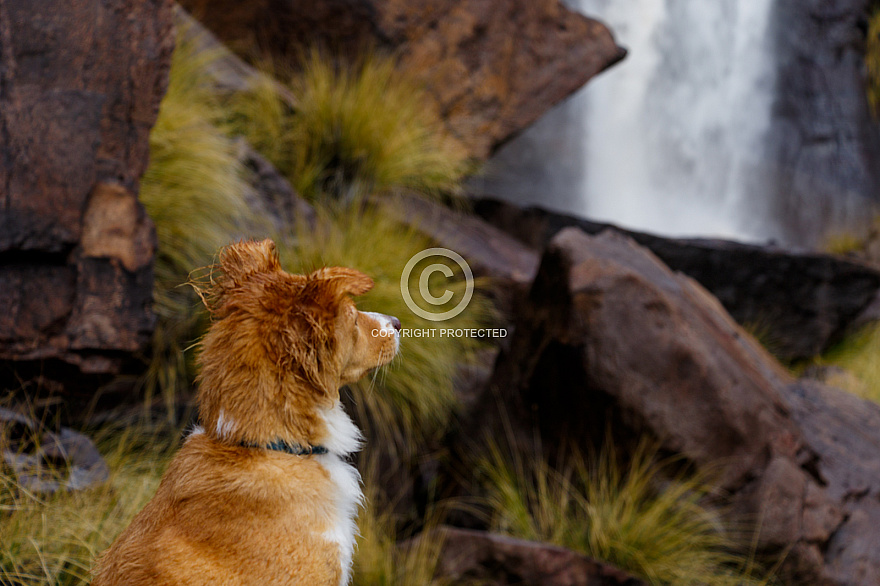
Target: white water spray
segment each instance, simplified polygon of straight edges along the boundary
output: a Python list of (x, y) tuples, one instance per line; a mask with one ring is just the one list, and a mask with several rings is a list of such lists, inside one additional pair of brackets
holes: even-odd
[(626, 59), (589, 82), (586, 87), (511, 143), (500, 150), (488, 167), (488, 176), (476, 189), (527, 204), (537, 205), (631, 228), (669, 235), (722, 237), (751, 240), (773, 238), (773, 223), (755, 218), (757, 202), (769, 200), (772, 190), (767, 171), (766, 134), (770, 124), (776, 69), (770, 20), (773, 0), (571, 0), (570, 6), (609, 25), (618, 43), (629, 50)]
[(762, 181), (765, 137), (769, 125), (774, 86), (774, 69), (769, 24), (772, 0), (715, 0), (711, 2), (680, 0), (580, 0), (578, 9), (605, 21), (615, 33), (619, 43), (629, 49), (627, 60), (591, 82), (583, 93), (586, 146), (582, 208), (574, 211), (595, 219), (610, 221), (630, 227), (676, 235), (701, 235), (753, 239), (769, 236), (758, 232), (748, 213), (753, 198), (766, 198), (769, 187)]

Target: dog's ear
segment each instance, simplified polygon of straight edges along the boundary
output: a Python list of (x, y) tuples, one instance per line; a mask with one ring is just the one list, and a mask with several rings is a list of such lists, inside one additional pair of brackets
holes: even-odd
[(337, 299), (345, 295), (361, 295), (372, 289), (374, 282), (369, 276), (357, 270), (343, 267), (326, 267), (315, 271), (310, 275), (308, 280), (334, 299)]
[(194, 289), (206, 307), (216, 316), (220, 316), (225, 301), (229, 292), (242, 285), (253, 275), (274, 273), (281, 270), (280, 264), (274, 242), (269, 239), (259, 241), (242, 241), (227, 246), (221, 249), (216, 263), (202, 270), (193, 271), (188, 282)]
[(223, 247), (219, 255), (219, 266), (228, 279), (239, 285), (251, 275), (261, 273), (271, 273), (281, 270), (280, 264), (275, 244), (270, 238), (260, 241), (243, 241)]

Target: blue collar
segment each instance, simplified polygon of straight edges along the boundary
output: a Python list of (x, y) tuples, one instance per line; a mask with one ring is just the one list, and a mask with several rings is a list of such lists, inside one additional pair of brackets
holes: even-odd
[(276, 440), (268, 444), (260, 445), (245, 442), (241, 442), (241, 446), (250, 448), (254, 448), (258, 447), (275, 451), (284, 452), (289, 454), (301, 456), (320, 455), (328, 453), (328, 449), (320, 445), (310, 445), (305, 447), (299, 444), (291, 444), (283, 440)]

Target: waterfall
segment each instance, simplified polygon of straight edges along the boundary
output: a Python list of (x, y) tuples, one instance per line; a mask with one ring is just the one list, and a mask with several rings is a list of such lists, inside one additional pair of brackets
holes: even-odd
[(755, 221), (754, 202), (770, 198), (765, 137), (771, 121), (775, 75), (770, 19), (773, 0), (572, 0), (571, 7), (606, 23), (629, 53), (624, 61), (589, 82), (586, 87), (516, 140), (502, 148), (493, 159), (477, 189), (523, 203), (534, 204), (631, 228), (671, 235), (714, 236), (757, 241), (775, 236), (773, 222)]
[(769, 19), (772, 0), (717, 0), (710, 2), (676, 0), (634, 0), (627, 1), (581, 0), (579, 8), (606, 21), (630, 50), (630, 63), (599, 78), (584, 93), (584, 117), (586, 142), (583, 209), (575, 210), (590, 217), (669, 234), (693, 234), (754, 239), (762, 236), (749, 221), (750, 203), (771, 187), (762, 181), (765, 135), (769, 127), (774, 85)]

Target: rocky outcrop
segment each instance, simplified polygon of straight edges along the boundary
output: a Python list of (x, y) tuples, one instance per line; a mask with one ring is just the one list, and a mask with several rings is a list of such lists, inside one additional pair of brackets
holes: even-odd
[(717, 301), (694, 280), (669, 270), (655, 256), (622, 234), (609, 231), (592, 238), (574, 227), (560, 231), (547, 248), (526, 305), (520, 311), (510, 348), (502, 352), (483, 400), (473, 409), (474, 419), (463, 435), (493, 426), (491, 415), (501, 400), (513, 429), (528, 443), (536, 426), (550, 446), (573, 441), (583, 446), (600, 441), (609, 423), (623, 446), (628, 435), (657, 437), (665, 450), (683, 455), (695, 467), (715, 476), (737, 521), (752, 520), (758, 529), (757, 546), (766, 553), (787, 551), (783, 572), (797, 584), (870, 584), (880, 579), (880, 556), (872, 545), (878, 542), (878, 496), (880, 492), (880, 407), (813, 382), (794, 381), (764, 349), (729, 317)]
[[(523, 540), (486, 532), (445, 527), (441, 527), (429, 536), (420, 536), (415, 539), (441, 540), (443, 544), (435, 574), (436, 578), (453, 583), (476, 583), (488, 586), (510, 586), (524, 584), (539, 586), (643, 586), (645, 583), (617, 569), (567, 549), (542, 543)], [(405, 543), (400, 547), (409, 547), (411, 543)]]
[(619, 61), (625, 54), (604, 25), (567, 9), (557, 0), (438, 0), (418, 1), (332, 0), (308, 4), (291, 0), (243, 3), (232, 0), (185, 0), (182, 4), (230, 46), (244, 52), (256, 52), (284, 60), (311, 45), (328, 46), (347, 55), (358, 55), (365, 46), (373, 45), (399, 54), (401, 67), (416, 74), (425, 83), (451, 133), (474, 157), (485, 158), (492, 150), (607, 67)]
[(794, 360), (810, 358), (824, 351), (844, 334), (869, 318), (880, 292), (880, 270), (861, 262), (823, 254), (793, 252), (770, 246), (759, 246), (720, 240), (666, 238), (578, 218), (533, 207), (523, 208), (494, 199), (485, 198), (474, 201), (475, 212), (489, 223), (536, 250), (542, 250), (556, 233), (566, 226), (576, 226), (588, 234), (596, 234), (609, 229), (625, 234), (649, 249), (673, 270), (685, 273), (711, 292), (740, 324), (744, 324), (783, 360)]
[(173, 42), (171, 0), (47, 1), (37, 10), (27, 0), (0, 0), (0, 257), (0, 360), (15, 361), (14, 369), (26, 369), (30, 364), (51, 378), (49, 363), (65, 364), (81, 373), (108, 374), (118, 372), (122, 356), (143, 349), (154, 323), (151, 311), (152, 269), (155, 239), (152, 223), (137, 200), (138, 182), (148, 161), (148, 136), (166, 87)]
[(871, 0), (781, 0), (774, 3), (775, 43), (774, 53), (777, 63), (777, 87), (770, 128), (768, 132), (770, 160), (774, 161), (770, 179), (775, 183), (775, 194), (766, 213), (781, 220), (787, 241), (816, 242), (826, 228), (851, 231), (855, 225), (870, 226), (872, 208), (880, 199), (880, 134), (870, 115), (865, 90), (864, 69), (865, 37)]

